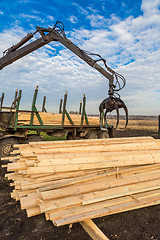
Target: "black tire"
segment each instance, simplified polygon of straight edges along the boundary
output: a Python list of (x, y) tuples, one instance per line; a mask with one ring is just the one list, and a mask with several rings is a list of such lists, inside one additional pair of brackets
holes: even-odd
[(91, 131), (92, 132), (88, 132), (85, 137), (87, 139), (97, 139), (98, 137), (96, 133)]
[(73, 140), (73, 136), (72, 132), (68, 132), (66, 138), (68, 140)]
[(108, 131), (102, 131), (98, 134), (98, 138), (101, 139), (109, 138), (109, 136)]
[(114, 129), (112, 128), (108, 128), (109, 139), (110, 138), (114, 138)]
[(13, 150), (13, 145), (18, 143), (17, 139), (13, 138), (9, 138), (5, 139), (2, 139), (0, 142), (0, 157), (6, 157), (10, 156), (10, 154)]
[(43, 141), (43, 138), (41, 136), (37, 135), (28, 135), (27, 139), (27, 143), (32, 142), (38, 142)]

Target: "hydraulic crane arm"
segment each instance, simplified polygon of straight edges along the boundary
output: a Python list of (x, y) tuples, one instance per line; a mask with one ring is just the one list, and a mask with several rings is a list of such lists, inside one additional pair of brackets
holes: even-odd
[[(74, 44), (68, 39), (62, 35), (56, 30), (54, 28), (52, 29), (48, 29), (37, 27), (37, 31), (35, 33), (31, 34), (31, 33), (26, 35), (19, 43), (6, 50), (5, 49), (4, 55), (0, 60), (0, 69), (1, 69), (10, 64), (36, 50), (52, 41), (58, 41), (64, 45), (66, 47), (91, 66), (95, 68), (97, 70), (108, 79), (112, 84), (114, 77), (110, 74), (98, 64), (82, 50)], [(42, 35), (42, 37), (30, 43), (23, 47), (21, 47), (22, 45), (31, 39), (34, 35), (34, 34), (38, 32)], [(46, 36), (45, 33), (48, 32)]]
[[(37, 30), (33, 33), (28, 34), (17, 44), (8, 49), (3, 52), (3, 57), (0, 58), (0, 70), (6, 66), (10, 64), (36, 50), (52, 41), (57, 41), (59, 42), (70, 50), (89, 65), (94, 68), (98, 71), (109, 80), (109, 92), (108, 90), (109, 97), (103, 100), (99, 108), (100, 112), (100, 116), (102, 119), (102, 113), (104, 109), (107, 111), (104, 113), (110, 112), (116, 109), (117, 113), (117, 116), (119, 116), (119, 108), (124, 108), (126, 115), (126, 120), (127, 118), (126, 124), (127, 126), (128, 118), (128, 112), (126, 107), (124, 103), (120, 98), (120, 96), (114, 97), (115, 92), (121, 90), (125, 85), (125, 78), (108, 67), (105, 60), (99, 55), (84, 51), (71, 42), (70, 40), (66, 38), (64, 31), (64, 27), (62, 23), (57, 21), (53, 28), (45, 28), (37, 27)], [(38, 31), (42, 37), (24, 46), (23, 45), (29, 41)], [(97, 61), (103, 61), (104, 65), (105, 65), (105, 69), (98, 64)], [(88, 55), (96, 56), (100, 59), (95, 60)], [(117, 117), (117, 126), (120, 119)], [(122, 87), (119, 80), (119, 79), (122, 81)], [(118, 101), (121, 100), (121, 102)], [(106, 113), (105, 116), (106, 118)]]
[(24, 38), (19, 43), (4, 51), (4, 56), (0, 58), (0, 70), (8, 65), (25, 56), (39, 48), (43, 46), (52, 41), (51, 39), (45, 40), (44, 42), (43, 38), (40, 38), (30, 43), (25, 46), (18, 49), (21, 45), (22, 47), (22, 41), (24, 45), (24, 43), (26, 43), (26, 39), (28, 39), (27, 41), (28, 41), (32, 38), (34, 34), (29, 34)]

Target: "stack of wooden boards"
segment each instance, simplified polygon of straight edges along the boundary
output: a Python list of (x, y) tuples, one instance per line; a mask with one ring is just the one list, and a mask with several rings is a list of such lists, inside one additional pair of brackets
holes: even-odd
[[(55, 113), (51, 113), (39, 112), (39, 113), (44, 125), (61, 125), (62, 121), (62, 114)], [(29, 125), (30, 123), (31, 113), (24, 113), (22, 112), (18, 114), (18, 124)], [(76, 114), (70, 114), (70, 116), (75, 125), (81, 125), (81, 119), (82, 115)], [(99, 118), (98, 116), (96, 117), (88, 117), (89, 125), (99, 125)], [(66, 115), (65, 118), (64, 125), (72, 125)], [(36, 125), (40, 125), (40, 124), (35, 114), (33, 124)], [(84, 123), (82, 124), (85, 124), (85, 119), (84, 117)]]
[(79, 222), (94, 218), (158, 204), (160, 203), (160, 140), (156, 140), (151, 137), (134, 137), (136, 138), (107, 139), (103, 139), (71, 141), (64, 141), (31, 143), (22, 145), (14, 145), (18, 149), (13, 151), (13, 155), (9, 159), (10, 163), (7, 164), (7, 169), (10, 173), (6, 173), (6, 177), (14, 181), (10, 184), (16, 186), (11, 195), (15, 199), (20, 201), (22, 209), (26, 209), (28, 217), (43, 213), (45, 213), (46, 219), (51, 221), (57, 226)]

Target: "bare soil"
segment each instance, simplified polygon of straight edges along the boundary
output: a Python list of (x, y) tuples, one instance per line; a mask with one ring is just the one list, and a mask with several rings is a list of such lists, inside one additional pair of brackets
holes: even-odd
[[(15, 201), (10, 197), (10, 193), (13, 188), (9, 186), (8, 180), (4, 177), (6, 170), (2, 168), (0, 171), (0, 240), (87, 240), (91, 239), (88, 235), (83, 229), (79, 223), (74, 224), (70, 230), (68, 225), (58, 228), (53, 225), (51, 221), (46, 221), (43, 214), (34, 217), (28, 218), (26, 214), (25, 210), (21, 210), (20, 203)], [(101, 218), (95, 219), (94, 221), (98, 226), (106, 235), (111, 240), (160, 240), (160, 205), (155, 206), (127, 212), (108, 216)], [(143, 130), (144, 131), (136, 130), (129, 129), (123, 132), (117, 130), (115, 133), (115, 137), (147, 136), (152, 136), (157, 138), (157, 133), (153, 131)]]

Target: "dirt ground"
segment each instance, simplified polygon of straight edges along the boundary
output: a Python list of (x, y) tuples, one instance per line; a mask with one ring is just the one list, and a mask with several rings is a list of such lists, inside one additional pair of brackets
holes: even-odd
[[(57, 228), (50, 221), (46, 221), (44, 215), (42, 214), (38, 216), (27, 218), (25, 211), (20, 209), (20, 204), (10, 198), (10, 192), (12, 191), (12, 187), (9, 186), (8, 180), (4, 177), (6, 170), (4, 169), (0, 169), (0, 240), (68, 240), (87, 240), (91, 239), (88, 235), (83, 229), (79, 223), (73, 224), (72, 230), (67, 226)], [(106, 235), (111, 240), (160, 240), (160, 205), (155, 206), (141, 209), (118, 214), (108, 216), (101, 218), (95, 219), (94, 221), (98, 226)], [(115, 137), (148, 136), (152, 136), (157, 138), (157, 133), (153, 131), (138, 131), (128, 129), (128, 130), (122, 132), (118, 131), (115, 132)]]

